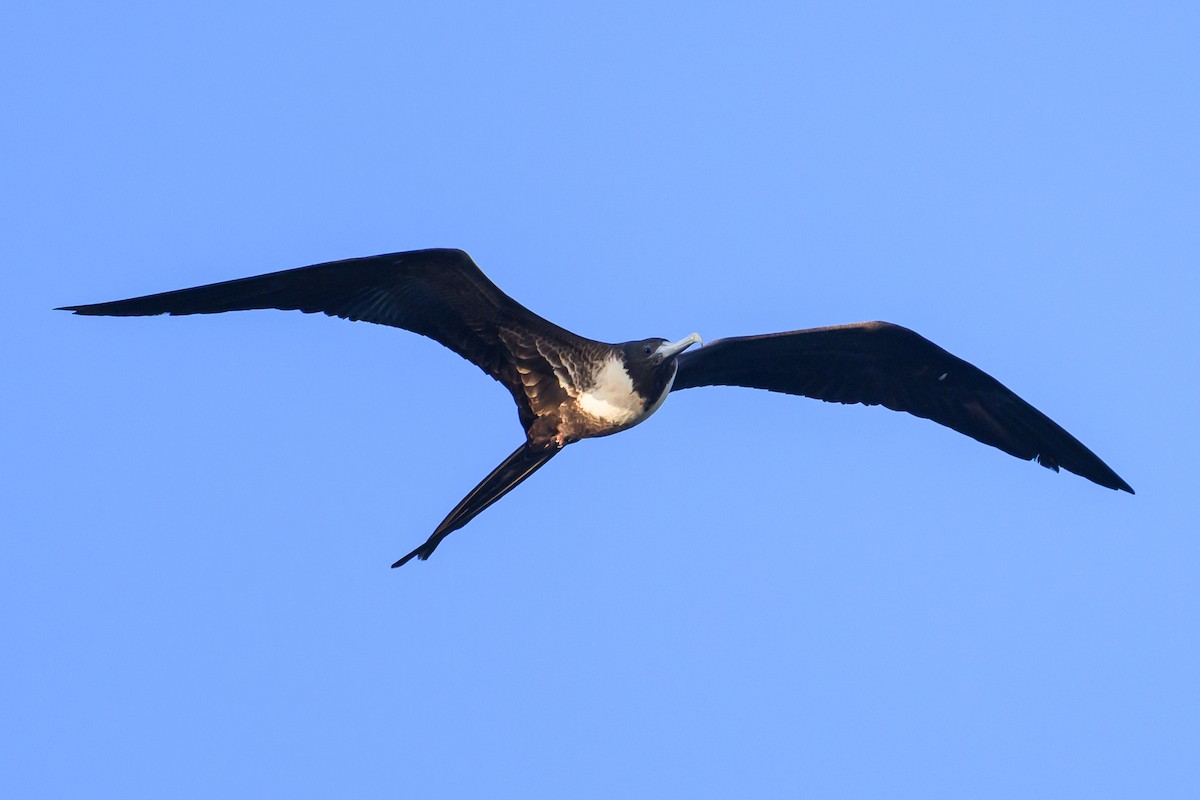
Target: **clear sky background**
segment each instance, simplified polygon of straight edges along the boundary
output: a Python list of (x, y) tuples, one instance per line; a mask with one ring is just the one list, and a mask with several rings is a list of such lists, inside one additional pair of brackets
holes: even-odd
[[(974, 797), (1200, 797), (1200, 640), (1196, 310), (1200, 248), (1200, 13), (1194, 3), (439, 4), (74, 3), (17, 1), (0, 11), (0, 183), (3, 355), (0, 795), (7, 797)], [(79, 318), (52, 310), (347, 257), (435, 246), (463, 247), (513, 297), (571, 330), (596, 339), (739, 335), (881, 318), (909, 326), (994, 375), (1081, 438), (1139, 491), (1136, 498), (1025, 463), (920, 419), (734, 388), (678, 393), (649, 423), (620, 436), (578, 445), (442, 546), (431, 561), (390, 570), (522, 436), (507, 392), (439, 345), (399, 330), (282, 312), (148, 319)]]

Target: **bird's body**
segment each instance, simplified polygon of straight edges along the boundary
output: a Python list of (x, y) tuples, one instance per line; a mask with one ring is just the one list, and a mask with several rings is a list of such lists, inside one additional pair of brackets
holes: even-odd
[(876, 404), (928, 418), (1017, 456), (1057, 470), (1060, 466), (1107, 487), (1132, 492), (1131, 488), (1079, 441), (990, 376), (907, 329), (887, 323), (875, 322), (720, 340), (688, 352), (701, 339), (697, 333), (673, 343), (657, 338), (609, 344), (578, 336), (534, 314), (500, 291), (463, 251), (433, 249), (346, 260), (114, 302), (63, 308), (79, 314), (123, 316), (199, 314), (270, 308), (316, 312), (407, 329), (432, 338), (477, 365), (512, 393), (526, 437), (522, 444), (453, 509), (423, 545), (392, 565), (399, 566), (415, 556), (426, 559), (445, 536), (461, 527), (533, 473), (567, 445), (583, 439), (613, 434), (638, 424), (657, 411), (671, 391), (710, 385), (736, 385), (807, 396), (833, 402)]

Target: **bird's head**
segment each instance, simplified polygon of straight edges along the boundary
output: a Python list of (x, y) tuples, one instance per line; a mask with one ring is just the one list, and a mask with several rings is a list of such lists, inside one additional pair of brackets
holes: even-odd
[(701, 343), (702, 339), (698, 333), (694, 333), (674, 343), (661, 338), (652, 338), (623, 344), (625, 367), (636, 388), (644, 397), (656, 399), (661, 396), (674, 376), (677, 368), (677, 357), (690, 346)]

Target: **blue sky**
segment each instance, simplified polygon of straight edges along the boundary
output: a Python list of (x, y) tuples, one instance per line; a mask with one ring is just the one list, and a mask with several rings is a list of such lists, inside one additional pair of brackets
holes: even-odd
[[(90, 4), (17, 1), (0, 12), (0, 155), (6, 419), (0, 488), (6, 513), (0, 603), (6, 674), (0, 692), (0, 794), (12, 797), (1195, 797), (1200, 790), (1200, 632), (1195, 313), (1200, 230), (1200, 14), (1188, 3), (626, 4)], [(179, 319), (83, 319), (50, 310), (335, 259), (431, 246), (463, 247), (508, 294), (573, 331), (598, 339), (737, 335), (873, 319), (903, 323), (990, 372), (1081, 438), (1139, 491), (1133, 498), (1011, 458), (927, 422), (888, 412), (731, 389), (679, 393), (651, 421), (621, 436), (580, 444), (441, 546), (432, 561), (390, 570), (522, 436), (505, 390), (439, 346), (403, 331), (276, 311)]]

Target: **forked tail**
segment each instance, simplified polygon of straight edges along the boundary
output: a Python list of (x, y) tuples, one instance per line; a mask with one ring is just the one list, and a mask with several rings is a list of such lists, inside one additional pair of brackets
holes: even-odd
[(400, 567), (415, 557), (426, 561), (446, 536), (463, 526), (530, 476), (559, 452), (559, 448), (552, 446), (534, 450), (526, 442), (508, 457), (474, 488), (444, 519), (425, 543), (393, 564), (393, 568)]

